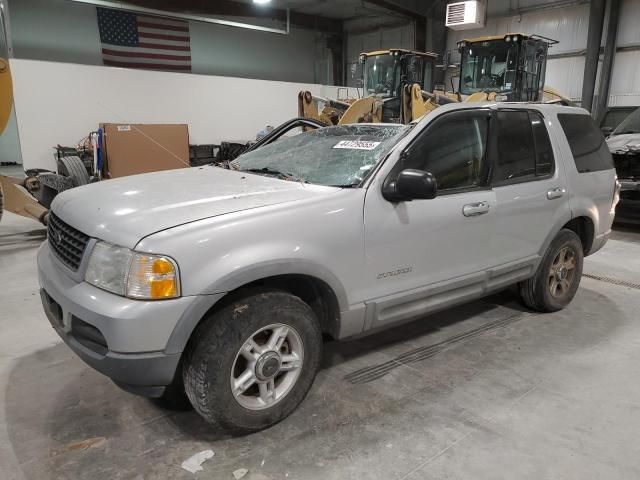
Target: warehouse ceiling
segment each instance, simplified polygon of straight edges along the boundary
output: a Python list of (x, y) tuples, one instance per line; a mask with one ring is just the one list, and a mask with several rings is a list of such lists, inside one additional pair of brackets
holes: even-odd
[[(357, 0), (272, 0), (267, 6), (274, 8), (284, 9), (288, 8), (292, 11), (331, 18), (336, 18), (344, 20), (359, 18), (363, 16), (380, 15), (393, 15), (395, 6), (423, 15), (428, 15), (439, 5), (461, 0), (397, 0), (379, 1)], [(514, 14), (544, 8), (556, 8), (581, 3), (588, 3), (589, 0), (488, 0), (488, 15)], [(252, 4), (254, 0), (233, 0), (240, 3)]]
[[(356, 22), (359, 29), (368, 26), (372, 29), (392, 23), (404, 23), (415, 20), (424, 21), (425, 17), (444, 17), (444, 6), (453, 0), (274, 0), (264, 5), (257, 5), (251, 0), (183, 0), (179, 2), (170, 0), (129, 0), (129, 3), (161, 10), (219, 16), (251, 17), (284, 21), (287, 8), (291, 15), (291, 24), (295, 26), (337, 33), (349, 29), (349, 21)], [(515, 15), (539, 9), (564, 7), (587, 2), (589, 0), (488, 0), (488, 16)]]

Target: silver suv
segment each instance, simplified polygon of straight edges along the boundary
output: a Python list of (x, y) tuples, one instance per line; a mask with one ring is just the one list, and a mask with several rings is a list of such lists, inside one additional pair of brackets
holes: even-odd
[(55, 198), (49, 222), (49, 238), (39, 250), (38, 265), (43, 307), (55, 330), (76, 354), (127, 391), (159, 399), (172, 406), (191, 404), (204, 419), (226, 429), (247, 432), (265, 428), (288, 416), (305, 397), (320, 365), (323, 336), (342, 339), (421, 318), (428, 322), (427, 314), (518, 284), (525, 306), (548, 313), (565, 307), (574, 297), (580, 281), (584, 256), (596, 252), (607, 240), (617, 199), (616, 178), (611, 157), (602, 135), (585, 110), (570, 107), (530, 104), (458, 104), (439, 107), (415, 125), (363, 124), (327, 127), (283, 138), (238, 157), (227, 169), (211, 166), (127, 177), (69, 190)]

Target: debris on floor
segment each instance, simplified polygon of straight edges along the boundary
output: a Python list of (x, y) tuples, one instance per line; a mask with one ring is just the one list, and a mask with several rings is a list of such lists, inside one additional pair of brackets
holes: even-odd
[(192, 473), (195, 473), (203, 470), (202, 463), (214, 456), (214, 452), (211, 450), (204, 450), (192, 456), (183, 462), (182, 461), (181, 467), (186, 470)]
[(93, 437), (77, 442), (69, 443), (58, 449), (52, 449), (50, 452), (50, 457), (52, 457), (69, 452), (76, 451), (81, 451), (102, 446), (106, 441), (105, 437)]
[(242, 468), (235, 470), (233, 473), (235, 480), (239, 480), (245, 476), (248, 472), (248, 469), (244, 468)]

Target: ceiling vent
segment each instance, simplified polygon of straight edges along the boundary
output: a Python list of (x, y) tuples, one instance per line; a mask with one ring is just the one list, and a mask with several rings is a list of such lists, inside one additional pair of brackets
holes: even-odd
[(468, 0), (460, 2), (448, 3), (446, 11), (446, 26), (454, 30), (465, 30), (485, 27), (485, 2), (478, 0)]

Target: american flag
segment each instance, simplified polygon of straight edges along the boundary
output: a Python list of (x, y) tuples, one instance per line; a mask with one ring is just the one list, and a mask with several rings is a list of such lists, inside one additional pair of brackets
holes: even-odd
[(97, 7), (98, 22), (103, 59), (103, 64), (109, 66), (191, 72), (191, 63), (189, 24), (185, 21), (175, 20), (111, 9)]

